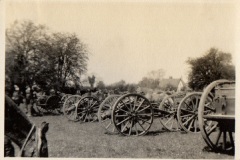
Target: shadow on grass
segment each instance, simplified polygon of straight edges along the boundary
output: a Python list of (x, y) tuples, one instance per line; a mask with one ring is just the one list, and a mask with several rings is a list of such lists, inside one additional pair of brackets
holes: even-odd
[[(172, 131), (164, 130), (163, 128), (163, 130), (149, 131), (145, 134), (140, 136), (157, 136), (163, 133), (165, 133), (174, 132)], [(104, 134), (109, 135), (117, 135), (125, 137), (126, 136), (122, 134), (117, 132), (115, 133), (111, 133), (106, 131), (105, 133), (104, 131)], [(181, 134), (186, 134), (186, 132), (184, 132)]]
[(156, 136), (161, 134), (162, 133), (169, 132), (171, 131), (163, 130), (158, 130), (156, 131), (149, 131), (143, 136)]
[(232, 156), (236, 155), (235, 154), (234, 148), (229, 150), (224, 150), (220, 147), (219, 147), (215, 150), (211, 149), (209, 146), (205, 146), (202, 150), (204, 152), (211, 152), (219, 154), (224, 154)]

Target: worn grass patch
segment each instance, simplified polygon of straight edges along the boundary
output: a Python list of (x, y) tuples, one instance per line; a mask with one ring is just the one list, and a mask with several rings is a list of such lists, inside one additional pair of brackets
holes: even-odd
[(68, 120), (63, 116), (45, 116), (41, 117), (31, 117), (30, 119), (38, 125), (43, 121), (47, 121), (50, 125), (47, 135), (49, 150), (49, 157), (59, 157), (98, 158), (169, 158), (176, 159), (174, 158), (183, 159), (233, 159), (234, 156), (223, 154), (204, 151), (206, 145), (200, 133), (198, 134), (184, 134), (180, 132), (167, 132), (163, 130), (158, 120), (155, 120), (148, 134), (144, 136), (134, 137), (127, 137), (119, 135), (112, 135), (106, 134), (104, 129), (97, 122), (93, 123), (86, 123), (72, 122)]

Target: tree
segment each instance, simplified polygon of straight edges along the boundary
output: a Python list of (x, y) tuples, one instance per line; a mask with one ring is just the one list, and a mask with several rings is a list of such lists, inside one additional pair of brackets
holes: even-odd
[(209, 84), (213, 81), (220, 79), (235, 79), (235, 68), (233, 64), (232, 63), (232, 59), (231, 54), (222, 52), (217, 49), (213, 48), (211, 48), (204, 56), (197, 58), (189, 58), (187, 62), (190, 66), (191, 70), (188, 76), (189, 86), (191, 88), (194, 90), (202, 90), (205, 86)]
[(128, 92), (133, 93), (135, 93), (137, 89), (137, 85), (135, 84), (128, 84), (127, 87)]
[(159, 80), (158, 79), (154, 79), (146, 77), (141, 78), (143, 79), (137, 84), (141, 87), (142, 87), (154, 89), (158, 87), (159, 87)]
[(23, 21), (22, 23), (18, 23), (16, 20), (10, 27), (11, 28), (6, 29), (6, 75), (8, 75), (11, 80), (12, 83), (20, 86), (20, 88), (28, 84), (30, 86), (33, 81), (33, 75), (35, 71), (34, 68), (35, 63), (34, 62), (36, 55), (40, 53), (38, 49), (39, 47), (39, 43), (44, 39), (46, 31), (46, 27), (42, 25), (36, 25), (30, 21)]
[(163, 80), (164, 74), (165, 76), (165, 71), (162, 69), (157, 69), (159, 70), (154, 70), (149, 72), (146, 77), (143, 77), (141, 81), (137, 84), (141, 87), (149, 88), (154, 89), (158, 88), (159, 87), (159, 83), (162, 78)]
[(21, 86), (30, 85), (35, 81), (43, 88), (47, 89), (53, 87), (59, 90), (65, 87), (69, 84), (79, 84), (81, 75), (86, 72), (87, 68), (88, 53), (86, 45), (74, 34), (66, 33), (52, 33), (48, 32), (47, 27), (42, 25), (36, 25), (30, 21), (23, 21), (21, 24), (16, 21), (13, 25), (6, 30), (6, 74), (11, 80), (12, 84), (17, 84)]
[(100, 89), (105, 89), (106, 87), (103, 81), (100, 81), (98, 82), (96, 87)]
[(162, 69), (157, 69), (159, 70), (154, 70), (148, 73), (147, 76), (149, 78), (156, 80), (161, 80), (165, 75), (165, 71)]
[[(75, 34), (63, 33), (53, 33), (49, 41), (49, 49), (47, 53), (48, 60), (50, 63), (50, 67), (55, 73), (55, 77), (52, 76), (52, 82), (55, 82), (59, 84), (62, 88), (66, 86), (66, 84), (71, 83), (69, 84), (74, 83), (74, 85), (78, 86), (80, 81), (81, 75), (85, 73), (87, 69), (88, 52), (85, 44), (79, 40), (79, 39)], [(51, 54), (48, 53), (50, 51)]]

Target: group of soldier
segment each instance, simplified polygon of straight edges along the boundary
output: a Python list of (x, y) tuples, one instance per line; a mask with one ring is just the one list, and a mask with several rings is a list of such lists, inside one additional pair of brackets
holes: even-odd
[[(37, 101), (46, 94), (43, 90), (34, 83), (32, 86), (26, 86), (24, 91), (20, 91), (20, 88), (16, 85), (14, 85), (14, 90), (11, 97), (14, 102), (20, 107), (21, 105), (21, 109), (28, 115), (26, 116), (41, 116), (43, 115), (40, 110), (38, 104), (37, 106)], [(51, 88), (50, 93), (56, 92), (52, 89)]]

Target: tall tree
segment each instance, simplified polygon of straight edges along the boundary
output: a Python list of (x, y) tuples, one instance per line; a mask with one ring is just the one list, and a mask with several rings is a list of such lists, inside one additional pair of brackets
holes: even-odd
[(163, 69), (159, 69), (157, 70), (153, 70), (148, 73), (146, 77), (143, 77), (141, 81), (137, 84), (141, 87), (149, 88), (154, 89), (158, 88), (159, 87), (159, 83), (162, 78), (163, 80), (164, 75), (165, 77), (165, 71)]
[(74, 34), (64, 33), (50, 33), (45, 26), (41, 25), (36, 25), (30, 21), (24, 21), (20, 23), (16, 21), (11, 27), (6, 30), (6, 73), (11, 80), (12, 84), (18, 84), (22, 86), (29, 85), (35, 80), (40, 86), (48, 88), (53, 87), (57, 89), (63, 88), (69, 83), (79, 83), (81, 75), (86, 72), (87, 68), (88, 53), (86, 45)]
[(25, 86), (26, 84), (31, 85), (35, 71), (34, 68), (35, 63), (34, 63), (36, 55), (37, 54), (39, 53), (38, 47), (40, 42), (44, 39), (46, 31), (47, 30), (45, 26), (41, 25), (36, 25), (30, 21), (24, 21), (20, 23), (16, 21), (7, 29), (6, 30), (6, 75), (11, 79), (12, 83), (17, 84), (21, 86)]
[(162, 69), (157, 69), (159, 70), (154, 70), (149, 72), (147, 75), (147, 77), (155, 80), (161, 80), (165, 75), (165, 71)]
[(53, 65), (52, 66), (53, 70), (55, 70), (55, 77), (51, 77), (53, 82), (54, 81), (61, 86), (59, 87), (64, 87), (69, 81), (73, 82), (76, 85), (80, 85), (77, 83), (79, 83), (81, 75), (85, 73), (87, 69), (87, 66), (88, 54), (86, 45), (82, 42), (79, 39), (75, 34), (61, 33), (55, 33), (51, 35), (50, 43), (51, 53), (47, 54), (49, 62)]
[(235, 79), (235, 68), (233, 64), (232, 63), (232, 58), (231, 54), (222, 52), (215, 48), (211, 48), (206, 54), (201, 57), (197, 58), (189, 58), (187, 61), (191, 68), (191, 70), (188, 76), (189, 86), (191, 88), (194, 90), (202, 90), (205, 86), (209, 84), (213, 81), (220, 79)]
[(105, 89), (106, 87), (106, 86), (103, 81), (100, 81), (98, 82), (96, 87), (100, 89)]

